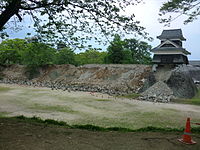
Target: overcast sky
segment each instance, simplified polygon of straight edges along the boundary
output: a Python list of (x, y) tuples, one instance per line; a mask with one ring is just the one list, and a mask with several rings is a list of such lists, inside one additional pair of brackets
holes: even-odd
[[(145, 27), (150, 36), (154, 38), (154, 41), (149, 43), (150, 44), (154, 47), (156, 47), (161, 42), (155, 37), (159, 35), (160, 35), (163, 29), (177, 29), (181, 28), (184, 36), (187, 40), (183, 43), (183, 47), (187, 49), (192, 54), (188, 56), (190, 60), (200, 60), (200, 18), (191, 23), (187, 24), (188, 25), (183, 25), (183, 22), (185, 18), (184, 16), (180, 17), (174, 21), (172, 22), (170, 27), (166, 27), (158, 22), (159, 14), (158, 16), (159, 10), (159, 9), (164, 1), (167, 1), (165, 0), (144, 0), (145, 2), (133, 7), (128, 8), (126, 13), (134, 13), (136, 17), (136, 19), (140, 21), (141, 25)], [(10, 34), (10, 38), (24, 38), (27, 32), (28, 28), (24, 28), (23, 30), (16, 33), (15, 32), (11, 32)], [(22, 23), (30, 24), (28, 23), (32, 23), (26, 19), (27, 20)]]
[(158, 16), (159, 10), (159, 9), (162, 5), (162, 3), (167, 0), (145, 0), (145, 4), (140, 4), (134, 8), (129, 8), (130, 13), (132, 10), (135, 14), (137, 19), (141, 21), (141, 25), (145, 27), (147, 32), (151, 35), (150, 36), (154, 38), (154, 41), (150, 44), (154, 47), (160, 44), (160, 41), (155, 37), (159, 35), (160, 35), (163, 29), (177, 29), (181, 28), (184, 36), (186, 39), (183, 44), (183, 47), (187, 49), (187, 50), (191, 52), (191, 55), (188, 56), (190, 60), (200, 60), (200, 17), (196, 20), (193, 22), (186, 25), (183, 24), (184, 19), (187, 19), (183, 16), (181, 16), (171, 23), (170, 27), (164, 27), (164, 25), (159, 23), (158, 21), (159, 15)]

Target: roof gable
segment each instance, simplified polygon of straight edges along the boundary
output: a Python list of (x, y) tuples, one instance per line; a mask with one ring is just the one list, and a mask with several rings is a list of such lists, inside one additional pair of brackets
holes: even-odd
[(174, 39), (187, 40), (183, 37), (182, 30), (180, 29), (173, 29), (169, 30), (163, 30), (161, 35), (156, 37), (161, 40), (164, 39)]
[(167, 40), (165, 41), (158, 46), (158, 48), (162, 48), (161, 47), (166, 44), (170, 44), (174, 46), (173, 47), (179, 48), (181, 46), (179, 46), (175, 43), (169, 40)]

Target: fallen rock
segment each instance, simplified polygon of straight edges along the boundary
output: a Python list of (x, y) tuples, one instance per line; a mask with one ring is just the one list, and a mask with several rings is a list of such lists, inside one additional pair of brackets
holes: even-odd
[(171, 75), (167, 81), (166, 82), (167, 85), (171, 88), (173, 92), (175, 97), (182, 98), (190, 98), (194, 97), (197, 92), (197, 87), (194, 82), (192, 78), (189, 73), (189, 72), (186, 71), (181, 68), (176, 68), (176, 69), (172, 71)]
[(148, 101), (157, 102), (170, 102), (170, 101), (173, 97), (173, 91), (169, 88), (167, 84), (161, 81), (156, 82), (153, 86), (152, 86), (142, 93), (141, 92), (141, 97), (139, 97), (139, 99)]

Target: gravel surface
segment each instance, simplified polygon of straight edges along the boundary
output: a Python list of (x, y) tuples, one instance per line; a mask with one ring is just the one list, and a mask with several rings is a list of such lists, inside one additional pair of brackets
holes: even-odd
[(141, 93), (142, 97), (140, 97), (140, 99), (147, 100), (147, 101), (160, 102), (170, 102), (171, 98), (173, 98), (173, 92), (164, 82), (160, 81), (157, 82), (152, 86), (145, 91), (146, 92)]

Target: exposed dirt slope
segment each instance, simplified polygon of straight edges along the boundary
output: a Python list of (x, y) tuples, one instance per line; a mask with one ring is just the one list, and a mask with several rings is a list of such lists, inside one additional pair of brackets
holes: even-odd
[[(73, 85), (78, 90), (87, 91), (91, 91), (91, 87), (95, 88), (95, 91), (109, 93), (113, 94), (126, 93), (130, 93), (137, 92), (143, 85), (145, 79), (149, 74), (151, 70), (151, 66), (145, 65), (87, 65), (76, 67), (72, 65), (53, 65), (45, 67), (39, 69), (39, 75), (32, 79), (31, 82), (37, 83), (38, 82), (43, 83), (47, 86), (55, 85), (55, 88), (68, 88)], [(17, 65), (13, 65), (5, 68), (2, 72), (4, 79), (7, 79), (19, 81), (24, 81), (28, 80), (24, 66)]]
[[(14, 65), (8, 66), (4, 68), (0, 67), (0, 82), (5, 83), (14, 83), (28, 85), (33, 86), (37, 86), (48, 87), (53, 89), (57, 89), (77, 91), (86, 91), (106, 93), (112, 95), (118, 95), (130, 93), (139, 93), (143, 92), (147, 90), (147, 92), (143, 95), (142, 100), (155, 101), (168, 102), (174, 98), (192, 98), (197, 92), (197, 87), (194, 83), (200, 83), (200, 77), (199, 75), (200, 71), (200, 67), (196, 67), (189, 65), (181, 65), (175, 68), (170, 66), (159, 67), (156, 72), (151, 72), (151, 66), (145, 65), (127, 65), (113, 64), (105, 65), (107, 64), (99, 65), (91, 64), (77, 67), (70, 65), (55, 65), (47, 66), (40, 68), (34, 72), (30, 75), (27, 71), (24, 66)], [(171, 91), (166, 92), (162, 86), (166, 83), (165, 87), (169, 87)], [(163, 84), (154, 84), (157, 82), (163, 82)], [(31, 75), (33, 78), (29, 79)], [(148, 88), (153, 87), (150, 89)]]

